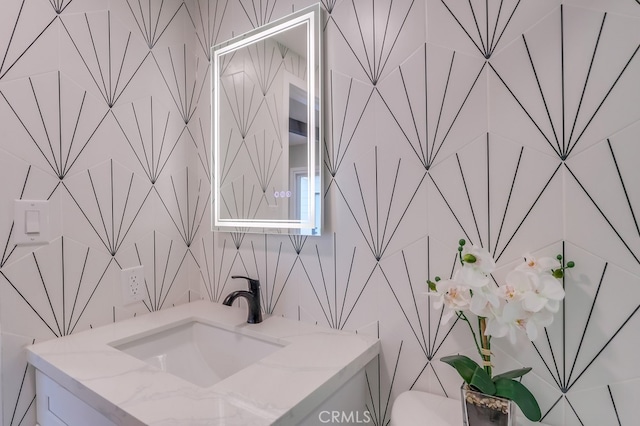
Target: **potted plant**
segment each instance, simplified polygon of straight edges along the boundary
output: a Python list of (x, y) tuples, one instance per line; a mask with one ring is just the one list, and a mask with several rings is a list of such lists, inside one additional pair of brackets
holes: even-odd
[(495, 261), (487, 250), (474, 246), (468, 247), (465, 240), (460, 239), (457, 256), (461, 265), (448, 281), (435, 276), (434, 281), (428, 280), (429, 294), (435, 298), (434, 305), (437, 309), (443, 308), (442, 322), (446, 322), (455, 317), (465, 322), (470, 328), (482, 365), (463, 355), (444, 356), (441, 360), (455, 368), (463, 379), (462, 394), (463, 414), (469, 426), (499, 425), (504, 426), (515, 424), (515, 403), (529, 420), (540, 421), (541, 412), (535, 397), (519, 380), (532, 368), (521, 368), (492, 376), (491, 349), (491, 338), (507, 337), (514, 345), (519, 334), (525, 334), (531, 342), (536, 339), (541, 328), (551, 324), (565, 294), (561, 280), (566, 269), (574, 267), (574, 262), (562, 263), (562, 256), (537, 258), (526, 256), (523, 262), (507, 274), (504, 284), (497, 286), (492, 281), (491, 274), (495, 268)]

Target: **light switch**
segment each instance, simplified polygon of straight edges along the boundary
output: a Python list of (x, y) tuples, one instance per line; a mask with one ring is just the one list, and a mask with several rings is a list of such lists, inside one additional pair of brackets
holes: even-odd
[(13, 238), (15, 243), (19, 245), (28, 244), (45, 244), (49, 243), (50, 235), (49, 210), (49, 202), (45, 200), (15, 200), (14, 205), (14, 228)]
[(25, 234), (40, 234), (40, 214), (39, 210), (25, 210)]

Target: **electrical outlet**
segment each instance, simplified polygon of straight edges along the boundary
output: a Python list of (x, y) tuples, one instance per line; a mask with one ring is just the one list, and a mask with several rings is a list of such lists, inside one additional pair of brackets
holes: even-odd
[(124, 269), (121, 272), (121, 281), (123, 300), (123, 306), (129, 305), (144, 299), (144, 267), (141, 265), (130, 268)]

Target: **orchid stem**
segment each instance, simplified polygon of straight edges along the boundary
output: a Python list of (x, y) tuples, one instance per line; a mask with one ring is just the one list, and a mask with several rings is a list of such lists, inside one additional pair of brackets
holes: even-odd
[(486, 319), (483, 317), (478, 317), (479, 330), (481, 335), (481, 346), (485, 351), (479, 350), (480, 354), (482, 358), (486, 363), (484, 366), (485, 371), (487, 372), (490, 377), (492, 377), (491, 359), (490, 350), (490, 338), (485, 334), (486, 326)]

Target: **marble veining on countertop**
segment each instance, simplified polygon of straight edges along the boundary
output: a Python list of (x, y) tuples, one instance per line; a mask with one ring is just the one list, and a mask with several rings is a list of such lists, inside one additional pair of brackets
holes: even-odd
[[(297, 423), (334, 392), (378, 354), (380, 341), (371, 336), (340, 331), (273, 316), (258, 324), (246, 324), (246, 311), (206, 301), (197, 301), (44, 342), (28, 347), (28, 360), (35, 367), (117, 424), (136, 425), (201, 425), (254, 426)], [(205, 389), (154, 367), (113, 347), (114, 343), (167, 329), (179, 322), (198, 321), (279, 344), (283, 347), (254, 364)]]

